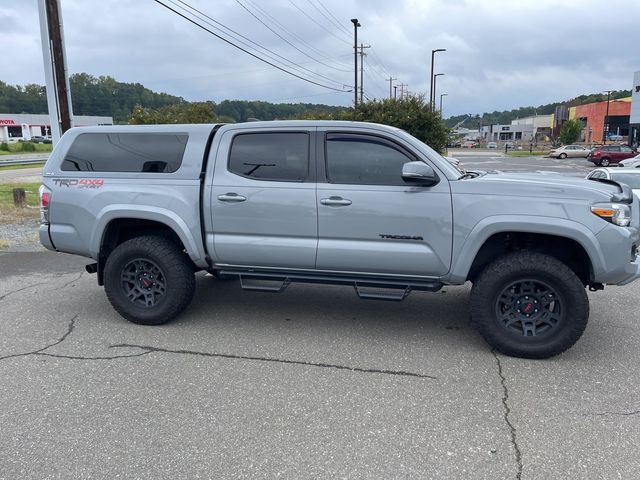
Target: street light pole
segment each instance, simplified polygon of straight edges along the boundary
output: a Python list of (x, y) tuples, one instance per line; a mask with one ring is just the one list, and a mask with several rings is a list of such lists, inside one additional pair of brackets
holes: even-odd
[(434, 107), (436, 95), (436, 87), (437, 77), (440, 76), (444, 75), (444, 73), (433, 74), (433, 96), (432, 107), (432, 111), (435, 111), (435, 105)]
[[(608, 121), (609, 113), (609, 109), (610, 95), (611, 91), (607, 89), (606, 94), (607, 92), (607, 100), (606, 111), (604, 120), (603, 125), (603, 142), (606, 146), (606, 138), (608, 133), (609, 127), (609, 119)], [(607, 126), (606, 131), (605, 129), (605, 125)]]
[(439, 108), (441, 119), (443, 115), (442, 114), (443, 97), (449, 95), (446, 93), (444, 93), (440, 95), (440, 108)]
[(436, 52), (443, 52), (447, 50), (440, 48), (432, 50), (431, 59), (431, 63), (430, 86), (430, 98), (429, 100), (432, 112), (434, 109), (435, 98), (434, 87), (434, 56)]
[(356, 17), (350, 20), (354, 26), (354, 109), (357, 108), (358, 100), (358, 50), (357, 35), (358, 29), (361, 25)]

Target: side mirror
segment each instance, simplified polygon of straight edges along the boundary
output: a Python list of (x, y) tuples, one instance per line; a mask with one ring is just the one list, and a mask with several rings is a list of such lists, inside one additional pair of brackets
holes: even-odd
[(402, 173), (403, 180), (407, 183), (426, 186), (431, 186), (436, 184), (439, 182), (439, 178), (432, 167), (419, 161), (405, 163), (403, 166)]

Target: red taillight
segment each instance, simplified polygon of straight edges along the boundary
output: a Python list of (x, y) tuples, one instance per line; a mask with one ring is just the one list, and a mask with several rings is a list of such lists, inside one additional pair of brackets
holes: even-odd
[(49, 224), (49, 207), (50, 205), (52, 192), (45, 185), (41, 185), (39, 189), (40, 205), (40, 211), (41, 223), (45, 224)]

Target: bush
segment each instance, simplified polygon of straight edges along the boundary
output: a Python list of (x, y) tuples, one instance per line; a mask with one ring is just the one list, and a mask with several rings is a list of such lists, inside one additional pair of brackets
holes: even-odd
[(26, 152), (35, 152), (36, 150), (36, 145), (30, 142), (23, 142), (21, 145), (21, 151)]
[(10, 151), (10, 150), (9, 146), (7, 142), (4, 142), (0, 143), (0, 150), (5, 151)]

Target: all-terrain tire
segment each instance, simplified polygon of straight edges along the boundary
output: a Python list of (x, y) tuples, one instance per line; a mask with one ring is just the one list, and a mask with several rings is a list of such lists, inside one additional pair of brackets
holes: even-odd
[(136, 324), (151, 325), (158, 325), (168, 322), (185, 309), (192, 300), (195, 290), (194, 268), (186, 254), (171, 240), (157, 236), (140, 236), (124, 242), (114, 249), (107, 259), (104, 272), (105, 290), (108, 299), (116, 311), (126, 319)]
[(490, 263), (475, 280), (471, 293), (471, 313), (472, 323), (493, 349), (509, 356), (538, 359), (547, 358), (560, 354), (575, 344), (585, 330), (589, 315), (589, 304), (585, 288), (576, 274), (563, 263), (548, 255), (525, 251), (507, 254)]

